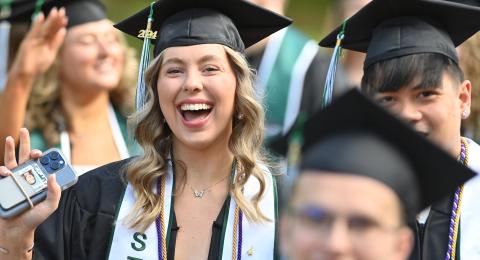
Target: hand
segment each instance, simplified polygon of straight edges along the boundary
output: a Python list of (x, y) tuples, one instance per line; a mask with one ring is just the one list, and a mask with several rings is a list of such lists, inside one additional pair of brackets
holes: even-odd
[(19, 50), (12, 66), (12, 72), (17, 76), (31, 78), (33, 78), (42, 73), (46, 72), (50, 66), (54, 63), (59, 49), (65, 37), (66, 33), (67, 18), (64, 8), (59, 9), (53, 8), (46, 19), (42, 13), (36, 18), (21, 44)]
[[(12, 248), (20, 248), (26, 250), (33, 242), (33, 235), (36, 227), (44, 221), (57, 209), (61, 194), (61, 189), (55, 179), (55, 175), (51, 174), (48, 178), (48, 187), (47, 198), (32, 209), (25, 212), (20, 215), (10, 219), (0, 219), (0, 245), (8, 248), (13, 252)], [(30, 150), (30, 139), (28, 130), (23, 127), (20, 131), (19, 164), (23, 163), (30, 159), (34, 159), (40, 157), (42, 153), (38, 150)], [(7, 137), (5, 144), (5, 166), (0, 166), (0, 176), (7, 176), (11, 174), (10, 169), (16, 167), (17, 163), (15, 155), (15, 145), (12, 137)]]

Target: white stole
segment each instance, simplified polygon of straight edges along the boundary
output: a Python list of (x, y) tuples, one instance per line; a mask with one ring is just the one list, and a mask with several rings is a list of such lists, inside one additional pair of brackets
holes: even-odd
[[(159, 259), (158, 254), (158, 244), (157, 229), (155, 223), (149, 226), (145, 233), (141, 234), (125, 225), (124, 220), (127, 215), (131, 212), (135, 201), (135, 196), (132, 187), (128, 183), (116, 219), (116, 224), (114, 228), (108, 259), (112, 260), (123, 259), (137, 260), (142, 259)], [(276, 194), (273, 177), (267, 169), (263, 168), (265, 173), (266, 189), (263, 197), (259, 202), (262, 213), (272, 221), (261, 223), (252, 223), (243, 216), (242, 227), (242, 235), (241, 259), (273, 259), (274, 255), (276, 212), (275, 204)], [(223, 245), (222, 260), (232, 259), (233, 251), (233, 234), (235, 218), (235, 212), (236, 204), (233, 197), (230, 202)], [(167, 173), (165, 198), (163, 216), (167, 226), (169, 222), (173, 187), (173, 177), (171, 165), (170, 164)], [(259, 189), (259, 183), (256, 178), (250, 177), (244, 187), (244, 193), (248, 200), (253, 197)], [(168, 226), (166, 228), (167, 232), (172, 227)], [(164, 240), (167, 234), (163, 234)]]
[[(465, 260), (476, 260), (480, 259), (480, 176), (476, 176), (465, 183), (463, 188), (462, 201), (460, 212), (460, 259)], [(474, 172), (480, 173), (480, 146), (473, 141), (466, 138), (469, 144), (468, 157), (468, 165)]]

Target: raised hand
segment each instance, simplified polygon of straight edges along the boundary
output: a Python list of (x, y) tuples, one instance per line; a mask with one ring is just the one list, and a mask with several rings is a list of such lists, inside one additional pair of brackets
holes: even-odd
[(11, 69), (16, 76), (30, 77), (34, 77), (42, 73), (46, 72), (55, 60), (59, 49), (65, 37), (66, 31), (67, 19), (64, 8), (53, 8), (46, 19), (42, 13), (36, 17), (29, 31), (22, 42)]
[[(30, 252), (27, 252), (33, 244), (33, 238), (36, 227), (44, 221), (57, 209), (61, 193), (61, 189), (57, 183), (53, 174), (48, 178), (48, 191), (46, 200), (38, 204), (33, 208), (16, 217), (9, 219), (0, 219), (0, 247), (7, 249), (9, 252), (5, 255), (5, 259), (28, 259), (31, 257)], [(19, 161), (17, 165), (15, 154), (15, 145), (12, 137), (7, 137), (5, 144), (5, 166), (0, 166), (0, 176), (6, 176), (11, 174), (10, 170), (18, 165), (23, 163), (30, 159), (34, 159), (41, 156), (40, 150), (31, 150), (29, 133), (27, 129), (23, 128), (20, 131)], [(0, 252), (0, 259), (4, 259), (4, 255)]]

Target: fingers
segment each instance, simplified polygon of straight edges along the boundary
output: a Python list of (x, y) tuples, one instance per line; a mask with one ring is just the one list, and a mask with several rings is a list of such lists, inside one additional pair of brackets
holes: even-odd
[(52, 210), (51, 212), (52, 212), (58, 208), (59, 200), (60, 202), (61, 193), (61, 189), (57, 182), (56, 183), (56, 178), (55, 174), (52, 174), (48, 176), (48, 190), (47, 197), (45, 201), (45, 206)]
[(67, 20), (64, 7), (60, 9), (54, 8), (50, 11), (50, 12), (45, 22), (45, 26), (43, 28), (43, 33), (45, 38), (50, 39), (55, 39), (57, 34), (61, 29), (65, 29), (65, 28), (67, 24)]
[(23, 164), (24, 163), (30, 159), (31, 148), (30, 147), (30, 136), (28, 130), (25, 128), (21, 128), (20, 131), (19, 140), (20, 138), (19, 151), (19, 164)]
[(4, 166), (0, 166), (0, 176), (3, 177), (9, 176), (11, 173), (11, 172), (8, 168)]
[(42, 153), (41, 151), (37, 149), (33, 149), (32, 151), (31, 149), (30, 155), (30, 159), (36, 159), (40, 157), (41, 157)]
[(9, 169), (11, 169), (17, 166), (17, 164), (15, 154), (15, 146), (14, 139), (10, 136), (6, 137), (5, 146), (4, 158), (5, 166)]

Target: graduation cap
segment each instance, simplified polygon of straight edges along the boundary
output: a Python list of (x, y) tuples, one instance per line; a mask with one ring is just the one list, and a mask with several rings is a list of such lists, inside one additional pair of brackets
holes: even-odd
[[(301, 133), (303, 137), (302, 156), (300, 164), (300, 169), (316, 170), (364, 176), (374, 179), (388, 186), (397, 194), (405, 209), (408, 220), (412, 220), (419, 211), (452, 192), (461, 184), (477, 174), (463, 165), (442, 150), (414, 131), (407, 125), (376, 104), (357, 90), (352, 90), (339, 98), (326, 108), (318, 112), (304, 123)], [(286, 136), (276, 140), (271, 145), (272, 150), (282, 154), (286, 154), (290, 137), (295, 135), (293, 128)]]
[(118, 29), (130, 35), (144, 40), (144, 44), (140, 63), (139, 80), (137, 88), (137, 110), (144, 105), (145, 87), (143, 75), (148, 64), (150, 43), (155, 44), (154, 57), (167, 48), (177, 46), (186, 46), (202, 44), (221, 44), (227, 46), (236, 51), (243, 53), (245, 49), (273, 33), (291, 24), (292, 20), (244, 0), (159, 0), (150, 6), (114, 25)]
[[(364, 70), (370, 65), (376, 62), (412, 54), (427, 53), (437, 53), (448, 57), (458, 64), (458, 58), (455, 48), (480, 30), (480, 8), (477, 0), (455, 0), (451, 1), (441, 0), (373, 0), (347, 20), (344, 30), (345, 32), (341, 47), (352, 50), (367, 53), (364, 65)], [(323, 39), (319, 44), (324, 47), (335, 47), (337, 34), (342, 31), (342, 26), (340, 26)]]
[(2, 19), (13, 23), (16, 22), (30, 22), (31, 18), (37, 13), (41, 11), (47, 15), (53, 7), (65, 7), (67, 18), (68, 16), (68, 23), (67, 28), (86, 23), (101, 20), (106, 18), (106, 7), (98, 0), (12, 0), (10, 7), (10, 14), (2, 18), (0, 16), (0, 22)]

